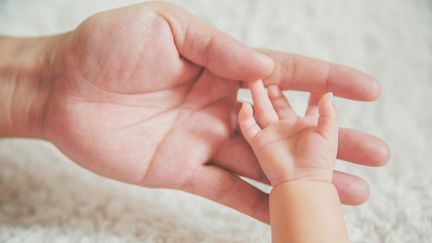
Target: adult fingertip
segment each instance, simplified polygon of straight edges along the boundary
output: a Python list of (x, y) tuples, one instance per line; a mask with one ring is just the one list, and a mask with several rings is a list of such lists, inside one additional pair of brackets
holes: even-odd
[(369, 183), (365, 182), (367, 181), (362, 181), (364, 182), (358, 184), (357, 186), (357, 190), (361, 192), (362, 196), (360, 196), (356, 199), (358, 200), (354, 200), (354, 205), (359, 205), (363, 204), (369, 200), (371, 193), (371, 189)]
[(337, 96), (350, 99), (364, 101), (374, 101), (378, 99), (381, 92), (381, 88), (379, 82), (373, 77), (367, 73), (347, 66), (339, 65), (333, 65), (328, 77), (327, 82), (327, 90), (332, 90)]
[(370, 188), (368, 183), (363, 179), (359, 177), (335, 170), (333, 178), (333, 183), (337, 190), (340, 198), (341, 202), (346, 205), (359, 205), (365, 203), (369, 199), (370, 195)]
[(370, 197), (370, 193), (371, 193), (369, 184), (366, 181), (362, 180), (357, 180), (356, 183), (352, 183), (346, 186), (350, 187), (344, 189), (351, 192), (355, 192), (356, 193), (351, 193), (349, 198), (344, 198), (344, 195), (340, 195), (342, 203), (346, 205), (356, 206), (361, 205), (368, 201)]
[(361, 95), (360, 100), (369, 101), (374, 101), (378, 99), (380, 97), (381, 93), (381, 87), (379, 81), (370, 75), (364, 72), (360, 71), (357, 70), (357, 74), (356, 75), (359, 80), (363, 85), (359, 86), (360, 90), (358, 90), (360, 97)]
[(261, 71), (263, 72), (263, 76), (259, 77), (259, 79), (262, 79), (269, 75), (273, 70), (275, 65), (273, 59), (268, 56), (257, 51), (256, 50), (257, 56), (258, 67), (259, 66), (260, 66), (262, 70)]
[(374, 101), (378, 99), (380, 97), (381, 93), (381, 86), (379, 82), (374, 78), (370, 76), (369, 76), (372, 81), (369, 84), (367, 89), (367, 93), (365, 94), (366, 98), (365, 96), (366, 101)]
[(371, 192), (369, 184), (365, 181), (362, 180), (362, 181), (351, 185), (351, 190), (357, 191), (357, 195), (356, 197), (352, 197), (350, 201), (347, 204), (355, 206), (363, 204), (369, 200)]
[(390, 146), (381, 139), (381, 146), (377, 146), (375, 149), (375, 157), (376, 155), (375, 164), (377, 166), (383, 166), (387, 164), (390, 159), (391, 153)]
[(240, 66), (244, 66), (245, 70), (247, 70), (247, 75), (245, 72), (244, 76), (245, 74), (243, 81), (252, 82), (252, 81), (261, 80), (270, 75), (273, 71), (275, 65), (273, 59), (268, 56), (257, 51), (252, 49), (253, 51), (249, 57), (244, 59), (246, 62), (242, 65)]
[(365, 161), (366, 161), (368, 166), (377, 167), (384, 166), (389, 161), (390, 157), (390, 148), (386, 142), (381, 138), (373, 136), (374, 137), (369, 137), (375, 139), (368, 143), (366, 148), (363, 150), (370, 150), (369, 155), (369, 157), (365, 157)]

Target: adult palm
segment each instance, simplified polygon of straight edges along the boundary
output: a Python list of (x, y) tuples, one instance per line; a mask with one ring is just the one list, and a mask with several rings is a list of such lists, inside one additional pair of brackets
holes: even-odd
[[(285, 81), (279, 74), (285, 67), (281, 66), (281, 54), (286, 61), (289, 54), (267, 52), (275, 61), (241, 44), (227, 35), (212, 28), (178, 7), (164, 3), (148, 3), (123, 8), (94, 15), (85, 21), (74, 31), (58, 36), (57, 44), (53, 46), (52, 63), (56, 71), (53, 77), (53, 90), (45, 116), (45, 135), (67, 155), (82, 166), (104, 176), (129, 183), (147, 186), (181, 189), (219, 202), (263, 221), (268, 221), (268, 199), (267, 194), (246, 183), (239, 175), (267, 182), (249, 147), (242, 137), (236, 134), (236, 111), (235, 93), (241, 81), (250, 81), (267, 77), (267, 82), (272, 83)], [(357, 178), (339, 173), (335, 180), (343, 201), (353, 204), (364, 201), (367, 197), (367, 189), (349, 190), (354, 187), (365, 188), (364, 183)], [(358, 145), (358, 140), (348, 140), (345, 149), (349, 160), (375, 166), (386, 161), (386, 156), (372, 156), (377, 150)], [(353, 98), (368, 99), (371, 95), (370, 90), (341, 89), (336, 85), (336, 94)], [(384, 148), (385, 144), (373, 137), (354, 131), (349, 131), (359, 138), (367, 137), (375, 147)], [(367, 152), (363, 157), (349, 153), (354, 149)], [(308, 63), (316, 63), (321, 61), (305, 59)], [(312, 85), (317, 93), (319, 85)]]

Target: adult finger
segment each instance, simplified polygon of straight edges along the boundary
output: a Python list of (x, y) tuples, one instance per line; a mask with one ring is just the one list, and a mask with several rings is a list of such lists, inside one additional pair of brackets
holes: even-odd
[(181, 56), (194, 63), (204, 67), (226, 79), (251, 81), (261, 79), (268, 75), (273, 70), (274, 64), (272, 59), (247, 46), (236, 40), (229, 35), (209, 25), (200, 19), (181, 8), (175, 5), (167, 3), (156, 2), (151, 4), (155, 11), (167, 21), (172, 31), (175, 44)]
[(260, 190), (246, 182), (239, 177), (228, 172), (216, 166), (209, 165), (199, 167), (188, 180), (187, 180), (182, 189), (189, 192), (206, 198), (227, 206), (268, 224), (269, 222), (269, 207), (268, 194)]
[(213, 159), (212, 164), (216, 165), (232, 172), (241, 176), (246, 177), (269, 185), (269, 182), (262, 170), (251, 147), (249, 145), (242, 136), (235, 136), (226, 141), (220, 148)]
[(368, 183), (359, 177), (342, 172), (338, 171), (334, 171), (333, 176), (333, 183), (338, 192), (341, 202), (346, 205), (359, 205), (367, 201), (370, 195), (370, 191)]
[(339, 160), (343, 160), (362, 165), (371, 166), (381, 166), (387, 163), (389, 159), (390, 155), (390, 150), (388, 146), (382, 139), (377, 137), (357, 130), (345, 128), (339, 128), (338, 145), (339, 143), (337, 156)]
[(345, 66), (300, 55), (270, 50), (259, 50), (273, 59), (275, 64), (273, 71), (264, 81), (266, 86), (273, 84), (280, 85), (282, 89), (296, 90), (305, 91), (313, 93), (321, 93), (332, 92), (337, 96), (357, 100), (369, 101), (376, 100), (380, 94), (380, 85), (373, 77), (361, 71)]

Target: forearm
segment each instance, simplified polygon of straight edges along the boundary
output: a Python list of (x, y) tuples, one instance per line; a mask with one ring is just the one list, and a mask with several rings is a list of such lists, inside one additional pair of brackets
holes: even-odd
[(318, 242), (327, 243), (335, 243), (350, 242), (344, 221), (339, 198), (336, 190), (332, 184), (323, 182), (305, 181), (294, 181), (281, 184), (273, 189), (270, 195), (270, 218), (272, 230), (273, 243), (285, 242), (302, 243), (313, 243)]
[(0, 137), (34, 137), (39, 138), (43, 137), (42, 127), (45, 106), (49, 96), (51, 88), (50, 79), (50, 62), (51, 64), (50, 51), (55, 43), (55, 37), (33, 38), (22, 38), (0, 37)]

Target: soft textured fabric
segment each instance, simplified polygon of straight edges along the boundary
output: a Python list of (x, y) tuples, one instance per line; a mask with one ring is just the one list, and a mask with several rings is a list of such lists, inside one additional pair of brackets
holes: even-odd
[[(295, 52), (353, 66), (370, 73), (381, 81), (383, 90), (381, 99), (374, 103), (358, 103), (341, 99), (336, 99), (342, 125), (367, 131), (385, 138), (392, 150), (391, 160), (385, 168), (374, 169), (338, 162), (338, 168), (366, 178), (372, 186), (372, 195), (368, 203), (359, 207), (344, 207), (350, 235), (354, 242), (419, 243), (432, 241), (432, 111), (432, 2), (428, 0), (399, 1), (349, 0), (322, 1), (318, 0), (254, 0), (228, 0), (208, 1), (185, 0), (174, 1), (221, 29), (250, 45)], [(37, 141), (0, 139), (0, 242), (236, 242), (268, 242), (270, 238), (269, 227), (252, 219), (212, 202), (179, 191), (147, 189), (115, 182), (87, 172), (67, 159), (50, 144)], [(133, 1), (35, 0), (1, 0), (0, 5), (0, 34), (17, 35), (32, 35), (51, 34), (69, 30), (93, 13), (128, 4)], [(294, 105), (299, 112), (304, 108), (305, 95), (291, 94)]]

